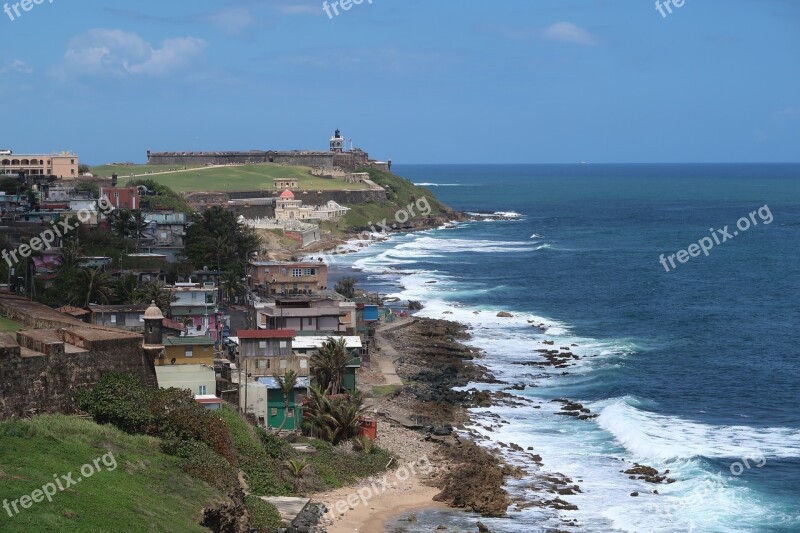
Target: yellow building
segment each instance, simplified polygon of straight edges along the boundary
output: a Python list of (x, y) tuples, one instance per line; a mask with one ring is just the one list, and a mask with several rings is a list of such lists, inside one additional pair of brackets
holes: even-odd
[(210, 337), (202, 336), (196, 337), (166, 337), (163, 339), (164, 351), (164, 357), (156, 359), (155, 365), (159, 366), (180, 365), (207, 365), (213, 368), (214, 358), (214, 341)]
[(58, 154), (11, 154), (4, 150), (0, 156), (0, 175), (7, 175), (16, 176), (21, 172), (31, 176), (48, 176), (52, 175), (67, 180), (75, 179), (79, 174), (79, 159), (77, 155), (66, 152)]

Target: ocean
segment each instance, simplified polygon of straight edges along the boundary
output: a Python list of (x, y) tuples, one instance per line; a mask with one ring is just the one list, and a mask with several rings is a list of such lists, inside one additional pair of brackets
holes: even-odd
[[(392, 170), (416, 183), (426, 185), (441, 200), (460, 211), (510, 214), (511, 220), (478, 220), (420, 233), (393, 235), (389, 240), (337, 259), (332, 277), (354, 275), (363, 289), (424, 302), (420, 316), (456, 320), (471, 327), (471, 344), (486, 351), (484, 363), (501, 380), (527, 388), (513, 393), (531, 399), (533, 406), (472, 410), (480, 422), (497, 413), (510, 423), (493, 432), (474, 427), (493, 442), (515, 443), (542, 455), (542, 472), (559, 472), (572, 478), (584, 492), (560, 498), (578, 506), (577, 511), (556, 511), (534, 507), (511, 512), (509, 519), (482, 519), (495, 532), (539, 532), (553, 528), (594, 532), (800, 532), (800, 328), (800, 165), (587, 165), (398, 165)], [(435, 523), (474, 529), (475, 518), (458, 512), (436, 512), (419, 514), (417, 523), (402, 522), (406, 532), (430, 531)], [(568, 347), (581, 358), (565, 369), (514, 364), (535, 360), (545, 341)], [(655, 485), (632, 479), (622, 472), (636, 462), (669, 471), (675, 483)], [(560, 408), (557, 397), (580, 402), (599, 417), (583, 421), (555, 414)], [(523, 479), (509, 484), (511, 494), (530, 501), (538, 498)], [(536, 469), (525, 458), (511, 453), (509, 460)], [(503, 385), (469, 384), (487, 390), (503, 389)], [(511, 312), (512, 318), (497, 318), (499, 311)], [(531, 326), (544, 322), (546, 332)]]

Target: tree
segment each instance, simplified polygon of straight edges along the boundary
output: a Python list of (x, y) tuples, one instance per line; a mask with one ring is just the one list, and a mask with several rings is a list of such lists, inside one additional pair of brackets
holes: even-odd
[(363, 396), (360, 392), (342, 397), (332, 397), (316, 386), (312, 386), (306, 412), (310, 424), (318, 437), (335, 445), (355, 437), (360, 432), (360, 418), (366, 409), (363, 405)]
[(131, 222), (130, 224), (132, 235), (138, 239), (142, 237), (144, 232), (148, 227), (148, 224), (146, 220), (146, 216), (143, 211), (139, 210), (134, 210), (131, 214)]
[(219, 270), (242, 272), (248, 259), (248, 254), (259, 249), (261, 241), (254, 229), (238, 222), (236, 214), (219, 206), (215, 206), (203, 212), (193, 214), (190, 218), (190, 224), (187, 230), (186, 243), (184, 253), (196, 268), (201, 268), (214, 260)]
[(95, 302), (106, 304), (113, 295), (114, 291), (114, 280), (109, 274), (99, 268), (93, 269), (79, 269), (77, 282), (73, 290), (71, 302), (82, 307), (87, 307), (90, 303)]
[(115, 303), (122, 304), (127, 304), (134, 303), (136, 299), (138, 287), (138, 282), (136, 276), (132, 274), (123, 274), (116, 281), (114, 291), (114, 297)]
[(91, 172), (91, 170), (89, 166), (85, 164), (79, 164), (78, 169), (78, 171), (79, 175), (83, 175), (87, 174)]
[(288, 419), (290, 400), (298, 381), (298, 375), (293, 370), (288, 369), (283, 377), (276, 374), (275, 377), (278, 382), (283, 397), (284, 405), (284, 416), (281, 425), (276, 432), (280, 433), (283, 430)]
[(328, 394), (338, 394), (341, 389), (342, 378), (346, 370), (347, 365), (352, 358), (346, 347), (345, 338), (336, 339), (328, 338), (324, 344), (313, 354), (310, 361), (311, 371), (315, 379), (316, 385)]
[(336, 283), (335, 288), (334, 288), (336, 292), (349, 299), (353, 298), (355, 295), (355, 290), (356, 280), (351, 277), (346, 277)]
[(240, 272), (229, 270), (222, 275), (220, 281), (222, 285), (224, 285), (228, 301), (233, 302), (234, 298), (245, 293), (245, 289)]
[(168, 313), (170, 304), (175, 298), (173, 294), (167, 289), (165, 285), (158, 280), (153, 280), (138, 289), (135, 296), (135, 303), (141, 303), (148, 304), (154, 301), (165, 315)]
[(120, 237), (125, 238), (131, 235), (135, 230), (131, 211), (127, 209), (120, 209), (122, 208), (113, 210), (109, 218), (109, 225), (113, 232)]

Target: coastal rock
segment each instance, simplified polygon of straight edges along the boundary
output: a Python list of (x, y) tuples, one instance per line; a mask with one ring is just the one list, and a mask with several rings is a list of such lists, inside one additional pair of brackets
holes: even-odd
[(512, 318), (513, 316), (511, 313), (503, 311), (500, 312), (496, 314), (498, 315), (495, 316), (502, 318)]

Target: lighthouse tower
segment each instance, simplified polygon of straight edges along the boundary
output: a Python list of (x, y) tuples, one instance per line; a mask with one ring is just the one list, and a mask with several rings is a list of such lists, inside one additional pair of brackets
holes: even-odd
[(339, 129), (336, 129), (334, 136), (330, 138), (330, 152), (342, 153), (344, 150), (344, 140)]

